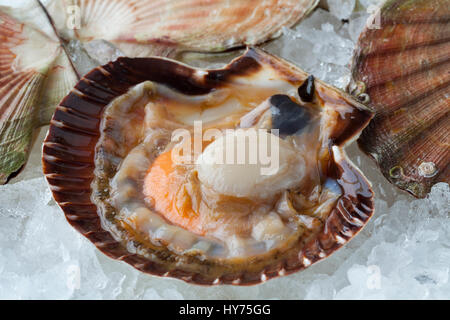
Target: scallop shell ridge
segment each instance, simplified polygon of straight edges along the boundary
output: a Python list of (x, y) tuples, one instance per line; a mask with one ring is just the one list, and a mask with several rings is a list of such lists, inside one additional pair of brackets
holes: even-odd
[(369, 99), (368, 104), (377, 111), (375, 118), (363, 132), (358, 142), (361, 149), (374, 158), (386, 178), (392, 183), (418, 197), (425, 197), (436, 182), (450, 182), (450, 98), (449, 94), (450, 76), (450, 9), (448, 1), (438, 0), (390, 0), (385, 3), (374, 17), (373, 23), (365, 29), (360, 37), (352, 69), (353, 80), (349, 90), (362, 99)]

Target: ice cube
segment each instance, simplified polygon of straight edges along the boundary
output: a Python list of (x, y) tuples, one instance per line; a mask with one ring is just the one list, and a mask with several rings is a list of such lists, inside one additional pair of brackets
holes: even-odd
[(103, 65), (111, 61), (113, 61), (122, 56), (125, 56), (123, 52), (122, 52), (112, 44), (110, 42), (103, 40), (94, 40), (83, 44), (84, 48), (90, 57), (96, 60), (98, 64)]
[(327, 0), (329, 11), (338, 18), (341, 19), (348, 19), (354, 10), (356, 1), (354, 0)]
[(351, 40), (356, 44), (358, 40), (360, 35), (367, 23), (367, 19), (368, 19), (370, 15), (368, 13), (364, 12), (360, 12), (352, 14), (351, 18), (349, 21), (349, 32)]

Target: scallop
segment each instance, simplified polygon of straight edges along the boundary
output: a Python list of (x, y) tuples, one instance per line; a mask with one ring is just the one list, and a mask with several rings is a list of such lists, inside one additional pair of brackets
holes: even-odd
[(367, 223), (373, 212), (373, 194), (369, 182), (347, 158), (343, 148), (356, 138), (373, 116), (373, 111), (345, 93), (313, 78), (292, 64), (258, 49), (250, 49), (223, 68), (214, 70), (196, 69), (167, 58), (121, 58), (89, 72), (62, 101), (55, 112), (43, 149), (43, 170), (54, 196), (70, 223), (108, 256), (124, 261), (145, 273), (176, 278), (196, 284), (211, 285), (225, 284), (250, 285), (301, 270), (326, 257), (344, 245)]
[(360, 37), (352, 67), (353, 77), (349, 90), (362, 101), (377, 111), (376, 116), (362, 134), (358, 142), (361, 149), (375, 159), (385, 177), (393, 184), (417, 197), (425, 197), (436, 182), (450, 182), (449, 162), (450, 158), (450, 98), (449, 94), (450, 72), (450, 26), (449, 21), (450, 13), (449, 2), (444, 0), (391, 0), (384, 3), (380, 9), (372, 18)]

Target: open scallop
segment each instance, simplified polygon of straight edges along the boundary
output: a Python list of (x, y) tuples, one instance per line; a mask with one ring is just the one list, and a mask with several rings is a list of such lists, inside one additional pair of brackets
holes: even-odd
[(43, 150), (44, 172), (54, 196), (70, 223), (108, 256), (124, 261), (146, 273), (177, 278), (197, 284), (254, 284), (303, 269), (326, 257), (346, 243), (367, 223), (373, 212), (373, 194), (369, 183), (347, 158), (343, 148), (357, 137), (373, 116), (371, 111), (344, 93), (321, 82), (285, 61), (257, 49), (250, 49), (222, 69), (212, 70), (195, 69), (166, 58), (121, 58), (87, 74), (61, 103), (55, 112)]

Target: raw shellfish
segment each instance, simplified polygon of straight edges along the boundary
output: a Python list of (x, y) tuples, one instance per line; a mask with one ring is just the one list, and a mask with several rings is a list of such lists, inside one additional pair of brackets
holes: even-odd
[(375, 118), (363, 132), (358, 142), (361, 149), (373, 157), (379, 165), (384, 176), (392, 183), (418, 197), (425, 197), (436, 182), (450, 182), (450, 98), (449, 94), (450, 72), (450, 12), (449, 1), (437, 0), (390, 0), (385, 3), (373, 18), (373, 22), (361, 35), (353, 64), (353, 81), (349, 90), (377, 111)]
[(232, 0), (211, 0), (207, 1), (185, 0), (156, 1), (150, 0), (50, 0), (44, 1), (30, 0), (24, 2), (24, 6), (19, 8), (0, 7), (0, 63), (0, 184), (5, 183), (10, 175), (20, 169), (27, 159), (29, 146), (33, 131), (37, 127), (48, 123), (55, 107), (82, 75), (96, 66), (125, 55), (133, 57), (154, 55), (173, 56), (186, 50), (219, 51), (246, 44), (257, 44), (277, 36), (282, 27), (292, 25), (316, 6), (317, 0), (248, 1)]
[[(160, 58), (122, 58), (93, 70), (83, 78), (57, 108), (43, 147), (43, 168), (54, 197), (63, 210), (69, 222), (107, 255), (126, 262), (146, 273), (177, 278), (198, 284), (253, 284), (300, 270), (326, 257), (346, 243), (367, 223), (373, 212), (373, 193), (367, 180), (347, 159), (343, 148), (359, 134), (373, 116), (372, 111), (342, 92), (316, 80), (287, 62), (256, 49), (250, 49), (224, 68), (213, 70), (194, 69), (172, 60)], [(253, 147), (269, 150), (271, 162), (249, 159), (257, 153)], [(219, 159), (239, 159), (239, 150), (244, 151), (244, 162), (213, 161)], [(246, 134), (257, 129), (256, 141)]]

